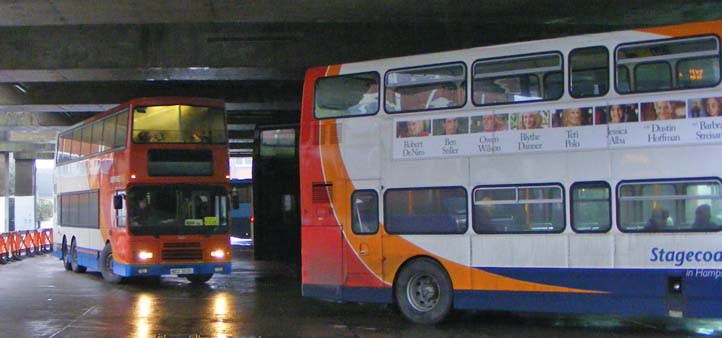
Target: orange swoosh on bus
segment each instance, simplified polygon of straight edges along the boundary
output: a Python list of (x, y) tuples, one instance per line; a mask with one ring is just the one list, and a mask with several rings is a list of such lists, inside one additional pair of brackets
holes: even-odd
[(711, 31), (721, 37), (722, 37), (722, 20), (717, 20), (713, 21), (699, 22), (650, 28), (641, 29), (637, 30), (640, 31), (662, 35), (672, 37), (677, 37), (701, 35), (705, 35), (710, 34)]
[[(429, 256), (434, 258), (440, 262), (447, 271), (452, 280), (453, 285), (456, 290), (520, 291), (535, 292), (576, 293), (601, 294), (609, 292), (604, 291), (580, 289), (532, 282), (512, 278), (479, 270), (475, 268), (454, 262), (429, 252), (406, 240), (398, 236), (391, 236), (383, 239), (389, 243), (384, 245), (384, 247), (392, 247), (395, 251), (400, 253), (398, 261), (395, 261), (394, 257), (387, 257), (387, 264), (396, 268), (389, 268), (388, 275), (384, 276), (390, 284), (393, 282), (393, 277), (402, 263), (411, 257), (420, 256)], [(384, 269), (385, 274), (388, 271)]]

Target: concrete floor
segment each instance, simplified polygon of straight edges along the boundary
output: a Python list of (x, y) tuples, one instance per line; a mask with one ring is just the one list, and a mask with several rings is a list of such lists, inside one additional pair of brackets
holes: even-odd
[(280, 265), (252, 261), (248, 250), (236, 249), (232, 275), (216, 275), (207, 285), (193, 286), (184, 279), (165, 277), (159, 285), (149, 286), (137, 282), (120, 285), (108, 284), (96, 273), (77, 274), (64, 270), (60, 261), (47, 254), (0, 266), (0, 337), (267, 337), (560, 337), (695, 337), (722, 334), (722, 321), (657, 318), (638, 318), (468, 312), (454, 314), (450, 320), (436, 327), (419, 326), (408, 323), (391, 307), (368, 304), (334, 304), (300, 297), (300, 286), (289, 269)]

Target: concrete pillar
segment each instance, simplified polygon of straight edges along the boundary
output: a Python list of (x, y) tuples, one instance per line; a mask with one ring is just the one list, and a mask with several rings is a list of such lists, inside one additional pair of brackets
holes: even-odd
[(35, 159), (15, 159), (15, 200), (14, 205), (15, 231), (28, 230), (32, 230), (36, 228), (35, 221)]
[(9, 183), (10, 173), (9, 152), (0, 152), (0, 233), (9, 232)]

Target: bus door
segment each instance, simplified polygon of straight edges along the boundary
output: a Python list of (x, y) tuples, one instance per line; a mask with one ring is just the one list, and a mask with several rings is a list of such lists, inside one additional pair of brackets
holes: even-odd
[(342, 222), (347, 222), (349, 226), (343, 226), (346, 230), (347, 242), (351, 250), (344, 250), (344, 262), (346, 277), (346, 286), (370, 286), (369, 281), (378, 280), (382, 278), (383, 271), (382, 267), (383, 257), (381, 231), (379, 231), (379, 195), (377, 190), (373, 188), (376, 181), (372, 182), (356, 182), (356, 187), (348, 182), (344, 185), (350, 193), (350, 219), (342, 220)]
[(300, 268), (300, 244), (301, 238), (299, 204), (299, 167), (297, 147), (298, 141), (298, 125), (271, 125), (256, 128), (253, 163), (253, 200), (255, 221), (254, 226), (254, 257), (258, 260), (271, 260), (285, 262), (292, 266), (297, 273)]
[(128, 205), (127, 195), (125, 190), (116, 190), (113, 196), (113, 209), (111, 213), (113, 219), (107, 219), (108, 223), (107, 229), (108, 233), (108, 237), (110, 241), (114, 256), (126, 262), (132, 258), (128, 244), (130, 240), (127, 227)]

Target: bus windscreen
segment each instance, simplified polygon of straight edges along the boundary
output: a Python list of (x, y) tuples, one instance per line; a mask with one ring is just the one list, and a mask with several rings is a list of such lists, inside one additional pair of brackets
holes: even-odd
[(189, 234), (209, 234), (224, 233), (228, 231), (228, 200), (227, 193), (223, 188), (217, 187), (186, 186), (172, 185), (139, 186), (130, 190), (127, 200), (129, 212), (129, 227), (131, 232), (136, 235)]

